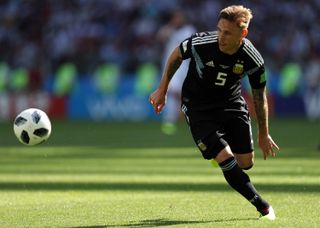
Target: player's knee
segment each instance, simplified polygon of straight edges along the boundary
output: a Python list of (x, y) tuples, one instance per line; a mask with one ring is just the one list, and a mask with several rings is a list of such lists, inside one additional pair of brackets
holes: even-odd
[(238, 165), (241, 169), (246, 170), (247, 170), (251, 169), (254, 165), (254, 158), (253, 154), (244, 154), (246, 155), (242, 155), (240, 156), (238, 155), (236, 156)]

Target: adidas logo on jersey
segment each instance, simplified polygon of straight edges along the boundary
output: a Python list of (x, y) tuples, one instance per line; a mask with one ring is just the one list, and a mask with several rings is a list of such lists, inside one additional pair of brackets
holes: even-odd
[(210, 61), (206, 63), (206, 65), (211, 67), (215, 67), (215, 65), (213, 61)]

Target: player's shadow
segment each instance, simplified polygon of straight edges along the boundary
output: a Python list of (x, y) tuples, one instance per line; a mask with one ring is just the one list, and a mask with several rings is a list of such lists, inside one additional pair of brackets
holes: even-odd
[(257, 218), (234, 218), (232, 219), (220, 219), (209, 221), (203, 221), (183, 220), (177, 220), (161, 219), (157, 219), (143, 220), (136, 222), (131, 222), (127, 224), (107, 225), (86, 226), (70, 227), (73, 228), (96, 228), (115, 227), (134, 227), (132, 228), (139, 227), (151, 227), (166, 226), (177, 225), (190, 224), (188, 225), (195, 224), (218, 223), (223, 222), (236, 222), (240, 221), (257, 220)]

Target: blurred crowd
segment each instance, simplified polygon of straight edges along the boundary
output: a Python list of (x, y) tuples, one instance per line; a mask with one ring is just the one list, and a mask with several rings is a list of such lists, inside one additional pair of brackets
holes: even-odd
[[(76, 67), (79, 75), (90, 75), (100, 63), (110, 63), (117, 64), (124, 75), (133, 75), (139, 65), (146, 62), (156, 64), (160, 69), (163, 46), (156, 38), (157, 31), (168, 21), (170, 13), (178, 8), (185, 13), (190, 23), (199, 31), (214, 30), (216, 26), (218, 13), (224, 7), (231, 4), (242, 4), (252, 9), (254, 17), (251, 23), (249, 37), (264, 56), (267, 65), (271, 72), (280, 72), (285, 65), (294, 63), (303, 74), (307, 71), (310, 64), (314, 66), (313, 71), (317, 72), (316, 65), (319, 65), (320, 51), (320, 0), (292, 0), (256, 0), (252, 1), (194, 0), (92, 0), (1, 0), (0, 4), (0, 63), (4, 63), (11, 69), (22, 68), (27, 70), (29, 75), (34, 81), (33, 86), (37, 87), (44, 78), (53, 74), (62, 63), (73, 63)], [(310, 76), (313, 88), (319, 81), (315, 80), (315, 76)]]

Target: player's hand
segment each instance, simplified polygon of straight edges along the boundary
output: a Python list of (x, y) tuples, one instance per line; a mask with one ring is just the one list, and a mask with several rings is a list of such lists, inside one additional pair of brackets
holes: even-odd
[(266, 160), (268, 156), (270, 156), (275, 157), (276, 153), (275, 154), (275, 149), (278, 150), (280, 149), (276, 143), (273, 140), (270, 135), (262, 136), (259, 135), (258, 139), (258, 143), (263, 153), (264, 160)]
[(149, 97), (149, 101), (153, 107), (156, 113), (159, 114), (160, 114), (166, 102), (166, 93), (159, 89), (158, 89), (152, 93)]

